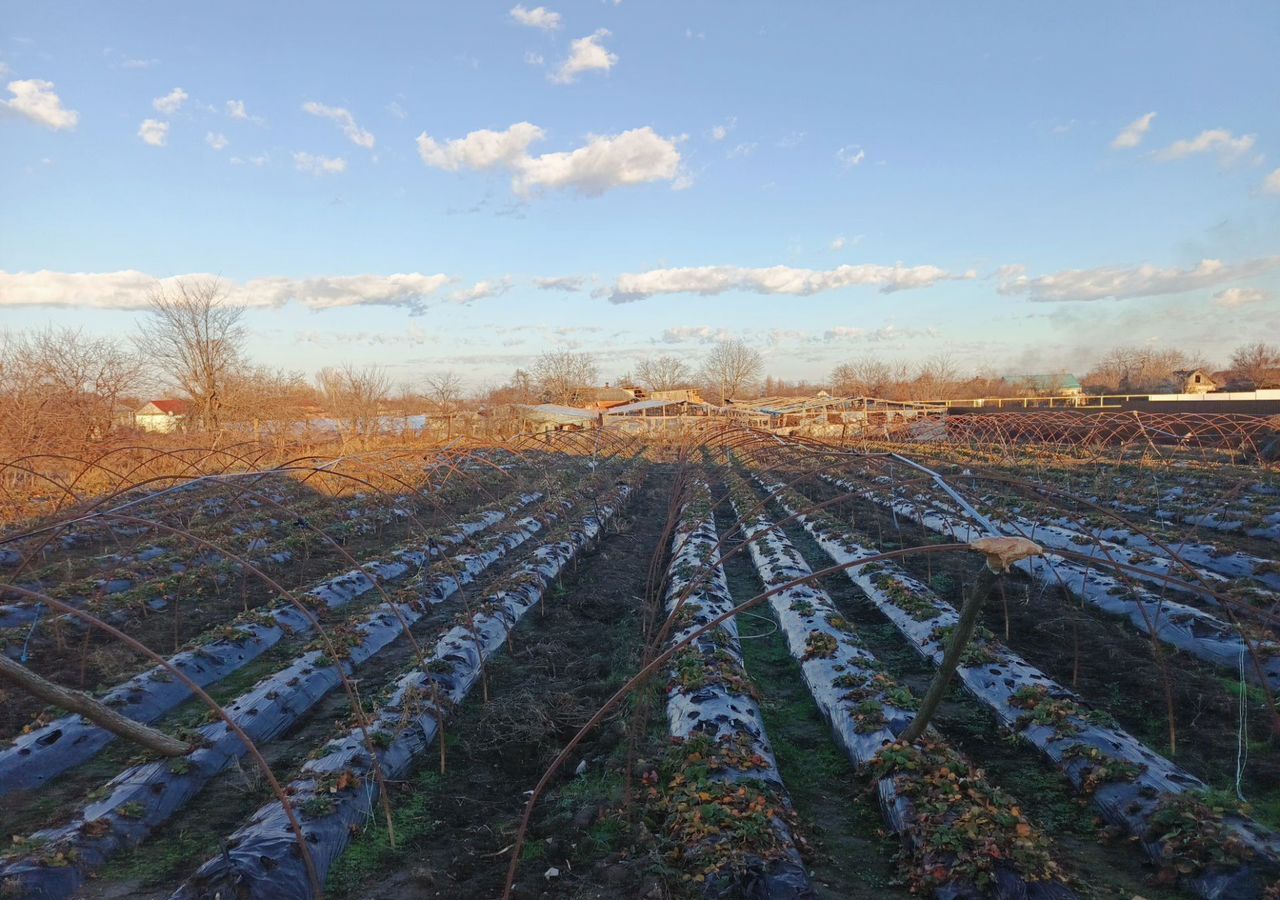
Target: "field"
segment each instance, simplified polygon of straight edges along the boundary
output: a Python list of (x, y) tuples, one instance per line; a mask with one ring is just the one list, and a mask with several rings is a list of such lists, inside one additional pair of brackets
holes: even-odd
[[(184, 752), (164, 758), (0, 680), (0, 822), (9, 838), (0, 865), (0, 896), (51, 898), (749, 897), (1280, 898), (1280, 471), (1258, 458), (1267, 431), (1250, 422), (1182, 423), (1127, 414), (1113, 423), (1030, 413), (863, 434), (837, 443), (714, 424), (675, 441), (579, 431), (280, 462), (250, 452), (128, 450), (78, 469), (66, 460), (24, 460), (4, 502), (11, 523), (0, 536), (0, 639), (10, 660), (186, 743)], [(922, 736), (903, 738), (948, 658), (958, 664)], [(986, 537), (1026, 537), (1037, 552), (1000, 559)]]

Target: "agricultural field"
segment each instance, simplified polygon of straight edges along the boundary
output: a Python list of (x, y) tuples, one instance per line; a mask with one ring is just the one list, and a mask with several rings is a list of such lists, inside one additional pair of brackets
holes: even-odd
[(23, 463), (41, 499), (4, 497), (9, 522), (0, 534), (0, 638), (7, 663), (145, 726), (170, 744), (146, 747), (0, 676), (0, 896), (43, 898), (751, 897), (756, 898), (1280, 898), (1280, 475), (1259, 457), (1261, 434), (1221, 422), (1199, 430), (1167, 421), (1081, 432), (1033, 415), (965, 418), (954, 428), (870, 432), (838, 444), (715, 423), (675, 440), (574, 431), (259, 465), (251, 454), (186, 453), (96, 466), (91, 479), (60, 461)]

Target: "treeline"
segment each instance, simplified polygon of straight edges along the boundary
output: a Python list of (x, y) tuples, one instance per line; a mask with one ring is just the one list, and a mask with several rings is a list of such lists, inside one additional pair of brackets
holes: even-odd
[[(381, 367), (345, 365), (324, 368), (314, 376), (257, 366), (247, 355), (243, 308), (227, 303), (223, 283), (210, 279), (157, 284), (136, 334), (126, 341), (92, 336), (71, 328), (0, 335), (0, 452), (6, 458), (45, 453), (76, 454), (80, 448), (133, 427), (133, 412), (148, 399), (177, 398), (187, 404), (181, 430), (288, 444), (337, 438), (344, 444), (362, 445), (388, 432), (425, 429), (447, 438), (458, 432), (504, 435), (520, 426), (510, 411), (514, 404), (545, 403), (582, 406), (601, 398), (602, 383), (660, 391), (694, 388), (712, 403), (759, 396), (831, 394), (901, 400), (945, 400), (1054, 392), (1054, 387), (1018, 376), (963, 372), (946, 353), (913, 364), (866, 357), (836, 365), (825, 383), (786, 381), (766, 374), (762, 352), (740, 340), (717, 341), (698, 358), (668, 353), (644, 357), (632, 369), (603, 379), (599, 355), (567, 349), (546, 351), (507, 380), (468, 392), (461, 377), (450, 371), (396, 386)], [(1223, 370), (1183, 351), (1121, 346), (1106, 352), (1080, 380), (1090, 393), (1139, 393), (1181, 389), (1177, 371), (1201, 369), (1221, 388), (1245, 390), (1280, 386), (1280, 347), (1257, 341), (1237, 348)]]

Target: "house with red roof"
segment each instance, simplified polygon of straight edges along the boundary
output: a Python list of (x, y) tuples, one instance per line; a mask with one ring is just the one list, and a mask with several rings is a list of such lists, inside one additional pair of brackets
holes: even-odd
[(177, 399), (151, 400), (135, 411), (134, 420), (137, 427), (145, 431), (168, 433), (181, 430), (189, 411), (189, 401)]

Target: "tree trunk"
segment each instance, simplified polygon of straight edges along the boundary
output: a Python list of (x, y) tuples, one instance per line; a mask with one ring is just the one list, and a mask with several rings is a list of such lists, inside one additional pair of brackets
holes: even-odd
[(0, 675), (43, 701), (79, 714), (116, 735), (136, 743), (162, 756), (175, 757), (186, 755), (191, 749), (189, 745), (157, 730), (123, 716), (85, 693), (65, 688), (47, 681), (0, 652)]

